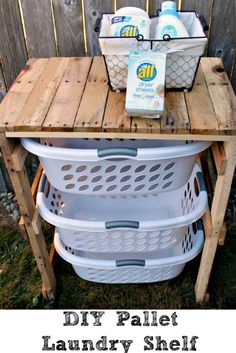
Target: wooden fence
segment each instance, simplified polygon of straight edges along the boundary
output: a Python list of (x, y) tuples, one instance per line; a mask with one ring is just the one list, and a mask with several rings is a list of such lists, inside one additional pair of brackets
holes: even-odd
[[(94, 31), (95, 20), (105, 12), (113, 12), (117, 8), (124, 6), (137, 6), (147, 10), (150, 14), (154, 14), (161, 2), (156, 0), (0, 0), (0, 99), (2, 98), (29, 57), (72, 56), (89, 56), (100, 55), (97, 35)], [(195, 10), (200, 14), (204, 15), (210, 26), (207, 56), (222, 56), (226, 70), (235, 89), (236, 89), (236, 31), (235, 27), (236, 15), (236, 0), (177, 0), (178, 9)]]

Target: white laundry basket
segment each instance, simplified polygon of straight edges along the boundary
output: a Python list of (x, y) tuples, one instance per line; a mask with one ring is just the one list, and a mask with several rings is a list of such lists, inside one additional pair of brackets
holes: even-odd
[(167, 141), (161, 140), (119, 140), (97, 139), (52, 139), (44, 140), (44, 144), (31, 139), (21, 139), (22, 145), (29, 151), (38, 155), (50, 183), (59, 190), (79, 194), (104, 195), (123, 195), (150, 194), (169, 191), (181, 187), (188, 179), (192, 171), (196, 158), (197, 154), (207, 148), (212, 143), (208, 142)]
[(37, 204), (39, 212), (44, 219), (57, 227), (61, 239), (71, 248), (80, 251), (106, 254), (115, 253), (119, 256), (126, 254), (144, 253), (162, 251), (181, 242), (187, 231), (189, 225), (200, 218), (204, 212), (207, 204), (207, 193), (205, 189), (203, 178), (200, 168), (196, 165), (188, 182), (181, 189), (156, 195), (121, 197), (80, 195), (65, 193), (57, 190), (48, 183), (45, 174), (42, 177), (37, 198)]
[(134, 253), (128, 256), (117, 257), (117, 253), (107, 257), (102, 254), (87, 253), (72, 249), (60, 239), (59, 233), (55, 233), (54, 241), (55, 249), (63, 259), (72, 264), (74, 269), (79, 276), (84, 279), (90, 281), (104, 283), (148, 283), (166, 280), (176, 277), (181, 273), (186, 263), (195, 257), (201, 250), (204, 238), (201, 225), (197, 222), (189, 226), (181, 243), (173, 247), (166, 249), (161, 252), (155, 254), (141, 253)]
[(194, 12), (179, 12), (180, 19), (184, 24), (190, 36), (189, 38), (174, 38), (166, 37), (162, 40), (156, 40), (154, 35), (158, 22), (158, 16), (151, 17), (150, 35), (150, 39), (145, 39), (141, 36), (133, 37), (110, 37), (110, 24), (113, 14), (104, 14), (102, 18), (101, 23), (96, 29), (99, 33), (99, 41), (102, 53), (104, 57), (110, 85), (113, 90), (121, 90), (126, 88), (127, 84), (128, 58), (130, 50), (149, 51), (158, 52), (167, 54), (166, 67), (166, 88), (169, 89), (191, 90), (194, 81), (200, 58), (204, 53), (207, 41), (207, 35), (203, 32), (209, 29), (203, 16), (199, 16)]

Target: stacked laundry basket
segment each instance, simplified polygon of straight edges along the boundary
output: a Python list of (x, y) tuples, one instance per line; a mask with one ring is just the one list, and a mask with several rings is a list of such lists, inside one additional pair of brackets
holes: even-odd
[(31, 139), (22, 139), (22, 143), (25, 148), (38, 156), (44, 168), (37, 197), (37, 204), (41, 216), (56, 227), (54, 242), (56, 250), (64, 259), (72, 264), (77, 274), (87, 280), (105, 283), (136, 283), (161, 281), (175, 277), (183, 270), (185, 264), (199, 253), (203, 244), (203, 231), (199, 220), (205, 210), (207, 203), (207, 196), (200, 167), (196, 163), (197, 154), (210, 146), (208, 142), (167, 141), (157, 140), (85, 139), (47, 139), (39, 141)]

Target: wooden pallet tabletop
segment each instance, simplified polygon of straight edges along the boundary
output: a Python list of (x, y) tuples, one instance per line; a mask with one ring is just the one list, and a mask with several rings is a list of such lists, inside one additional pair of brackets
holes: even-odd
[(192, 139), (207, 138), (211, 140), (225, 140), (236, 136), (236, 101), (234, 92), (219, 58), (202, 58), (192, 91), (187, 93), (179, 92), (167, 92), (164, 112), (160, 120), (128, 117), (125, 112), (125, 92), (117, 93), (109, 90), (104, 62), (102, 57), (82, 57), (64, 58), (55, 57), (48, 59), (30, 59), (13, 84), (0, 106), (0, 132), (6, 132), (7, 137), (26, 136), (93, 136), (102, 136), (149, 137), (153, 136), (178, 138), (185, 137)]

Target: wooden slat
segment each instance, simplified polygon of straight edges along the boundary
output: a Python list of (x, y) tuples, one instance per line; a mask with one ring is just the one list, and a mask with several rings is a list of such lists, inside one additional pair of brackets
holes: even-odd
[(211, 236), (205, 239), (205, 241), (197, 280), (195, 288), (196, 296), (196, 301), (201, 302), (204, 298), (206, 292), (209, 279), (216, 250), (220, 233), (224, 219), (226, 209), (232, 181), (234, 173), (236, 161), (236, 144), (235, 140), (230, 142), (225, 142), (224, 147), (226, 155), (227, 161), (226, 168), (224, 176), (218, 176), (215, 188), (215, 192), (211, 209), (212, 223), (213, 230)]
[(37, 0), (21, 0), (24, 21), (26, 32), (27, 49), (30, 57), (48, 57), (56, 55), (56, 48), (54, 34), (50, 0), (39, 1)]
[(39, 59), (41, 60), (34, 59), (30, 59), (25, 67), (21, 72), (14, 83), (10, 90), (7, 94), (4, 100), (0, 106), (0, 131), (7, 130), (14, 130), (14, 124), (17, 119), (36, 83), (47, 63), (49, 59)]
[(117, 9), (122, 8), (120, 7), (132, 6), (141, 8), (145, 10), (146, 10), (146, 0), (129, 0), (127, 3), (127, 0), (117, 0)]
[(78, 109), (84, 89), (89, 70), (91, 65), (92, 59), (90, 58), (71, 58), (65, 71), (65, 73), (60, 84), (50, 107), (49, 111), (43, 124), (43, 130), (54, 131), (59, 131), (72, 130), (74, 122)]
[(198, 71), (196, 77), (195, 83), (191, 92), (185, 94), (191, 128), (191, 132), (195, 134), (195, 133), (204, 134), (218, 134), (218, 125), (207, 87), (205, 81), (203, 72), (201, 66), (199, 66)]
[(222, 4), (222, 0), (214, 0), (213, 14), (211, 27), (210, 38), (208, 50), (208, 56), (218, 56), (222, 58), (226, 72), (230, 75), (231, 66), (233, 61), (234, 56), (234, 52), (236, 45), (236, 34), (235, 25), (236, 9), (236, 5), (235, 1), (229, 0), (225, 0)]
[[(152, 15), (156, 15), (156, 11), (160, 9), (161, 9), (161, 3), (164, 1), (160, 0), (149, 0), (149, 14)], [(178, 0), (177, 3), (178, 5)]]
[(27, 60), (27, 56), (24, 39), (21, 21), (19, 8), (17, 0), (9, 0), (7, 1), (0, 1), (0, 42), (0, 55), (4, 69), (6, 83), (9, 88), (22, 68), (23, 68)]
[(224, 222), (221, 229), (218, 242), (218, 245), (223, 246), (225, 244), (225, 240), (227, 232), (227, 227), (225, 222)]
[(202, 58), (201, 62), (201, 66), (203, 70), (205, 79), (217, 119), (219, 127), (222, 133), (230, 132), (236, 128), (236, 102), (235, 95), (226, 73), (224, 70), (221, 59), (217, 58)]
[[(31, 186), (31, 191), (34, 201), (35, 202), (36, 202), (36, 198), (39, 184), (43, 169), (41, 164), (39, 164), (39, 166), (35, 175), (33, 182)], [(18, 223), (20, 231), (22, 235), (22, 236), (25, 240), (28, 239), (28, 235), (26, 230), (25, 225), (24, 217), (22, 215)]]
[(182, 0), (181, 3), (181, 10), (186, 11), (196, 11), (199, 15), (203, 15), (205, 18), (208, 24), (209, 24), (211, 16), (212, 4), (213, 0), (201, 0), (203, 1), (195, 0)]
[(1, 62), (0, 63), (0, 104), (1, 102), (5, 96), (6, 94), (6, 87), (4, 78), (3, 74), (3, 70)]
[(8, 171), (10, 177), (16, 194), (18, 204), (20, 208), (21, 214), (24, 214), (25, 225), (29, 238), (33, 253), (48, 294), (52, 298), (54, 298), (56, 283), (54, 274), (51, 265), (49, 261), (47, 249), (45, 241), (42, 232), (36, 236), (33, 230), (31, 222), (34, 212), (35, 208), (35, 204), (32, 196), (28, 178), (25, 168), (20, 172), (15, 171), (11, 156), (12, 153), (15, 146), (12, 142), (6, 139), (4, 133), (1, 133), (0, 136), (1, 146), (4, 158)]
[(212, 151), (215, 163), (216, 168), (219, 175), (224, 175), (226, 164), (226, 158), (223, 146), (222, 144), (215, 142), (212, 146)]
[(125, 108), (125, 96), (126, 98), (125, 92), (119, 93), (109, 91), (109, 93), (103, 123), (103, 131), (110, 132), (121, 131), (119, 132), (126, 131), (130, 131), (131, 123), (131, 118), (130, 118), (126, 115)]
[(190, 133), (190, 124), (187, 110), (185, 100), (184, 93), (180, 92), (167, 92), (165, 100), (165, 109), (161, 118), (161, 133)]
[(21, 144), (17, 144), (12, 154), (12, 158), (14, 166), (17, 171), (21, 171), (24, 165), (25, 160), (28, 153), (28, 151), (24, 149), (22, 145)]
[(102, 127), (102, 122), (106, 103), (108, 91), (107, 78), (106, 74), (105, 65), (102, 57), (94, 57), (92, 65), (88, 77), (87, 83), (85, 89), (80, 105), (76, 118), (74, 126), (74, 131), (101, 131)]
[(86, 29), (87, 45), (88, 55), (94, 56), (99, 55), (101, 55), (101, 53), (98, 40), (98, 33), (95, 33), (94, 28), (95, 28), (97, 19), (101, 18), (103, 13), (114, 13), (114, 0), (87, 0), (84, 2), (85, 6), (85, 15)]
[(132, 117), (131, 132), (147, 134), (151, 134), (160, 133), (160, 119), (155, 119), (138, 117), (134, 117), (133, 119)]
[(82, 4), (82, 0), (70, 1), (52, 0), (55, 19), (55, 24), (57, 36), (59, 55), (62, 56), (83, 56), (85, 53), (85, 49), (83, 31)]
[(50, 106), (52, 100), (55, 94), (59, 84), (64, 74), (65, 69), (69, 62), (69, 58), (50, 58), (44, 70), (34, 88), (31, 94), (19, 116), (15, 124), (15, 128), (19, 130), (29, 130), (31, 129), (36, 130), (40, 130), (43, 122)]

